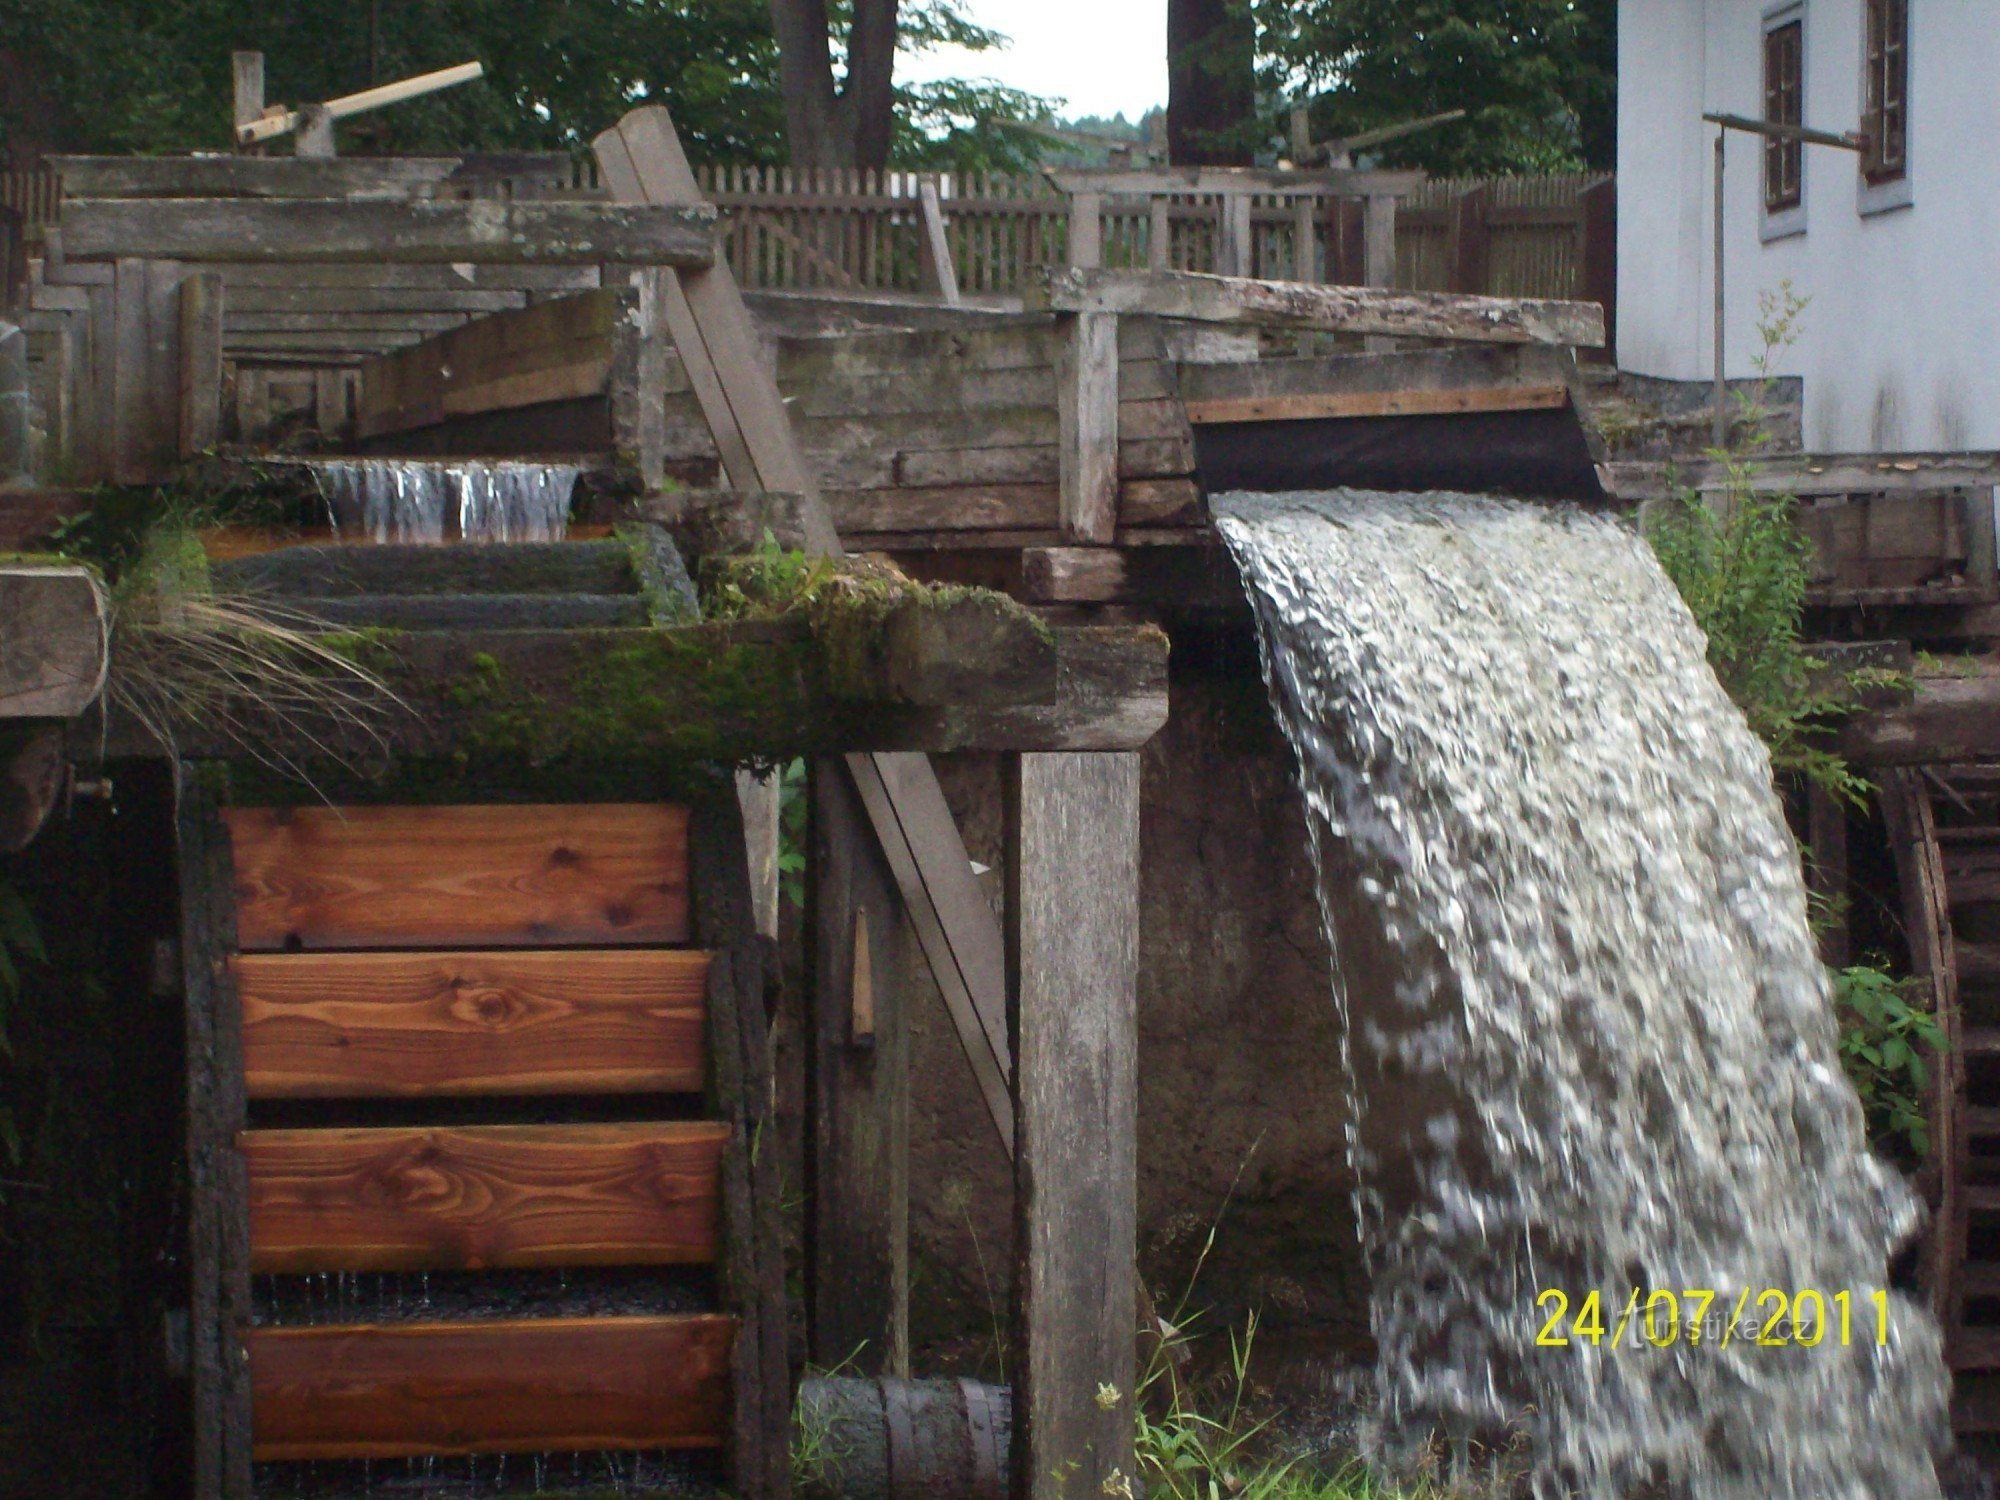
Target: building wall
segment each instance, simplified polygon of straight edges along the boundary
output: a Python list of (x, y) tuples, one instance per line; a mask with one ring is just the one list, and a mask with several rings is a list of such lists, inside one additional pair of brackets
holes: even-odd
[[(1726, 366), (1731, 378), (1751, 376), (1758, 346), (1758, 298), (1787, 280), (1808, 302), (1796, 345), (1778, 357), (1775, 369), (1804, 378), (1804, 440), (1809, 451), (1838, 452), (2000, 449), (2000, 94), (1990, 69), (2000, 52), (2000, 5), (1979, 0), (1911, 0), (1910, 204), (1874, 214), (1859, 212), (1863, 185), (1852, 153), (1806, 147), (1803, 233), (1767, 239), (1762, 218), (1761, 141), (1732, 132), (1726, 167)], [(1620, 364), (1639, 373), (1686, 381), (1712, 378), (1712, 172), (1714, 128), (1699, 121), (1704, 110), (1760, 116), (1763, 0), (1620, 0)], [(1860, 116), (1863, 0), (1805, 0), (1805, 123), (1838, 133), (1857, 129)]]

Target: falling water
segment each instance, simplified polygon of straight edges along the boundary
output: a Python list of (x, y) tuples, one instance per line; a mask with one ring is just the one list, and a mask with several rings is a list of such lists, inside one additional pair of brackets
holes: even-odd
[(578, 468), (573, 465), (512, 461), (428, 461), (389, 459), (324, 460), (313, 465), (337, 530), (359, 529), (376, 542), (440, 543), (453, 536), (471, 542), (560, 541), (565, 535)]
[[(1376, 1457), (1395, 1467), (1436, 1442), (1473, 1464), (1513, 1441), (1535, 1495), (1910, 1498), (1938, 1494), (1931, 1453), (1944, 1430), (1946, 1383), (1936, 1325), (1909, 1297), (1884, 1291), (1887, 1259), (1917, 1225), (1915, 1197), (1864, 1146), (1861, 1109), (1839, 1070), (1827, 979), (1809, 934), (1798, 854), (1772, 790), (1768, 758), (1707, 667), (1700, 633), (1640, 537), (1610, 518), (1466, 496), (1339, 493), (1223, 496), (1214, 503), (1255, 605), (1270, 691), (1299, 761), (1345, 1028), (1356, 1207), (1371, 1277), (1381, 1405)], [(1817, 1344), (1762, 1345), (1772, 1290), (1819, 1293), (1829, 1321)], [(1546, 1347), (1547, 1290), (1568, 1299)], [(1600, 1293), (1602, 1335), (1593, 1335), (1583, 1298)], [(1815, 1334), (1814, 1300), (1801, 1298), (1803, 1337)], [(1712, 1289), (1698, 1341), (1686, 1332)], [(1836, 1294), (1853, 1310), (1843, 1338)]]

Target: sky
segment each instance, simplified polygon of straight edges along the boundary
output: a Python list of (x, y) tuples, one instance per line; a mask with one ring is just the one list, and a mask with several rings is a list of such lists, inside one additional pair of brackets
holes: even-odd
[(1004, 51), (973, 54), (951, 49), (897, 60), (898, 79), (912, 83), (950, 76), (987, 76), (1013, 87), (1066, 100), (1059, 108), (1064, 116), (1125, 114), (1131, 121), (1166, 100), (1165, 31), (1166, 0), (964, 0), (964, 8), (976, 22), (1006, 34), (1012, 40)]

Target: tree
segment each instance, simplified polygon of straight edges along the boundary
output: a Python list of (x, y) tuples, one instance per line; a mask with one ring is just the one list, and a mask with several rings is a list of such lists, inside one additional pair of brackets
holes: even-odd
[(1265, 87), (1274, 96), (1289, 100), (1315, 94), (1310, 120), (1318, 140), (1457, 108), (1469, 111), (1465, 120), (1392, 143), (1381, 151), (1386, 164), (1426, 168), (1436, 174), (1479, 174), (1615, 166), (1616, 0), (1261, 0), (1258, 12)]
[(826, 0), (769, 0), (780, 52), (786, 131), (793, 166), (856, 166), (879, 169), (887, 165), (892, 138), (894, 56), (896, 49), (898, 0), (852, 0), (846, 39), (844, 84), (835, 86), (833, 36)]
[[(389, 80), (476, 57), (488, 67), (485, 80), (344, 122), (339, 128), (343, 151), (580, 150), (636, 102), (666, 102), (695, 161), (777, 165), (785, 160), (785, 105), (770, 0), (425, 0), (380, 8), (380, 76)], [(269, 98), (291, 102), (325, 99), (368, 86), (370, 61), (369, 8), (308, 0), (0, 0), (0, 125), (11, 148), (151, 153), (223, 148), (228, 143), (231, 50), (264, 50)], [(899, 166), (1015, 166), (1033, 157), (1032, 142), (996, 130), (988, 121), (1047, 116), (1047, 101), (973, 80), (952, 79), (894, 92), (889, 155)], [(998, 38), (969, 24), (948, 0), (905, 0), (898, 20), (905, 50), (948, 41), (991, 46)], [(834, 34), (844, 50), (842, 0), (835, 0)]]
[(1169, 90), (1167, 125), (1169, 160), (1176, 165), (1250, 164), (1258, 141), (1256, 114), (1256, 28), (1250, 0), (1168, 0), (1167, 27)]

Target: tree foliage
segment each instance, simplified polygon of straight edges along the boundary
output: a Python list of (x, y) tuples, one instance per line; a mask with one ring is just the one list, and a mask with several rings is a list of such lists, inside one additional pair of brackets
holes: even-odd
[(1344, 135), (1458, 108), (1468, 110), (1467, 119), (1383, 146), (1384, 164), (1424, 168), (1435, 174), (1485, 174), (1615, 166), (1616, 0), (1259, 0), (1257, 15), (1266, 96), (1286, 103), (1312, 94), (1311, 118), (1315, 140)]
[[(378, 68), (383, 82), (477, 57), (488, 69), (483, 81), (342, 122), (342, 150), (385, 152), (580, 148), (628, 108), (650, 99), (668, 104), (694, 160), (776, 164), (786, 160), (779, 57), (767, 0), (380, 0)], [(371, 57), (368, 4), (293, 0), (0, 0), (0, 122), (11, 144), (84, 151), (158, 153), (227, 147), (232, 50), (264, 51), (268, 98), (289, 103), (329, 98), (369, 86)], [(898, 89), (892, 160), (909, 166), (1013, 164), (1023, 155), (1023, 140), (982, 122), (1047, 114), (1046, 101), (978, 81), (957, 79)], [(979, 49), (999, 40), (968, 21), (955, 0), (923, 0), (901, 6), (899, 46), (906, 52), (952, 40)]]

